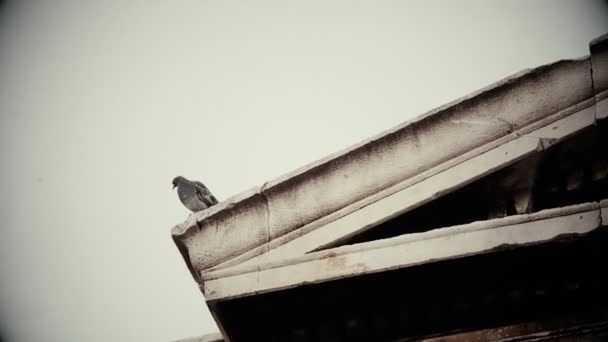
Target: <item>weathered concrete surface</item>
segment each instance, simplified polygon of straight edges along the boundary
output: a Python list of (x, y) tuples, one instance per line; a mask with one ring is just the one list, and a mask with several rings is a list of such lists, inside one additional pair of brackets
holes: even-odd
[[(241, 264), (237, 267), (223, 269), (207, 272), (203, 276), (204, 280), (216, 279), (240, 274), (247, 273), (310, 261), (317, 259), (323, 259), (328, 256), (338, 256), (351, 253), (388, 247), (422, 241), (428, 241), (439, 238), (451, 236), (465, 232), (470, 232), (523, 224), (530, 222), (568, 216), (590, 211), (599, 211), (600, 215), (604, 214), (604, 210), (608, 208), (608, 199), (598, 202), (592, 202), (551, 209), (547, 209), (529, 214), (515, 215), (482, 221), (477, 221), (461, 225), (436, 229), (419, 233), (406, 234), (387, 239), (382, 239), (354, 245), (346, 245), (327, 250), (295, 256), (258, 265), (246, 264)], [(608, 224), (605, 220), (601, 220), (601, 215), (600, 220), (604, 225)]]
[[(544, 150), (578, 132), (595, 124), (594, 98), (592, 98), (554, 114), (491, 142), (469, 151), (426, 170), (390, 187), (344, 207), (324, 217), (296, 229), (263, 245), (259, 246), (215, 266), (206, 271), (235, 266), (241, 264), (262, 263), (273, 259), (287, 257), (297, 254), (303, 254), (321, 248), (326, 248), (339, 240), (363, 231), (394, 216), (413, 209), (446, 193), (458, 188), (495, 170), (506, 167), (527, 154)], [(540, 140), (540, 148), (535, 146), (527, 152), (511, 147), (530, 145), (522, 141), (516, 144), (516, 140)]]
[[(560, 61), (531, 70), (526, 70), (380, 134), (370, 139), (269, 182), (260, 187), (240, 194), (206, 211), (193, 214), (182, 224), (174, 228), (173, 237), (195, 278), (199, 280), (199, 272), (223, 264), (228, 260), (246, 260), (356, 210), (391, 187), (415, 178), (433, 168), (500, 140), (507, 141), (527, 128), (544, 120), (557, 120), (556, 114), (592, 101), (599, 106), (606, 102), (606, 34), (590, 43), (591, 56), (575, 60)], [(602, 117), (602, 110), (596, 109), (596, 117)], [(459, 139), (466, 134), (467, 139)]]
[(295, 239), (273, 248), (259, 257), (240, 262), (241, 265), (256, 264), (287, 258), (330, 247), (347, 238), (424, 204), (487, 175), (514, 163), (526, 156), (542, 151), (584, 129), (592, 126), (595, 122), (593, 105), (538, 129), (533, 130), (499, 146), (455, 164), (429, 177), (403, 187), (399, 190), (378, 199), (370, 196), (371, 201), (364, 206), (332, 221)]
[(544, 210), (533, 214), (510, 216), (505, 218), (471, 223), (422, 233), (402, 235), (397, 237), (354, 245), (349, 245), (261, 265), (253, 265), (237, 269), (220, 270), (204, 274), (205, 280), (202, 288), (207, 301), (224, 300), (299, 286), (303, 284), (313, 284), (348, 277), (419, 265), (426, 263), (489, 252), (498, 249), (511, 248), (546, 242), (565, 236), (582, 235), (600, 228), (602, 223), (600, 203), (593, 202), (568, 207)]
[(450, 159), (501, 138), (538, 121), (586, 101), (594, 97), (591, 79), (589, 57), (576, 60), (565, 60), (522, 72), (444, 106), (436, 109), (354, 146), (267, 183), (259, 189), (250, 190), (205, 211), (192, 214), (187, 221), (173, 229), (173, 237), (196, 279), (199, 272), (264, 244), (360, 200), (370, 196)]
[(605, 119), (608, 115), (608, 34), (605, 34), (591, 41), (590, 46), (593, 83), (595, 93), (596, 105), (596, 119)]
[(360, 209), (339, 218), (317, 229), (273, 249), (258, 258), (241, 263), (241, 265), (256, 264), (293, 257), (317, 250), (327, 248), (370, 228), (439, 197), (444, 194), (473, 181), (500, 168), (507, 163), (511, 163), (537, 151), (541, 150), (541, 140), (521, 137), (457, 165), (451, 168), (374, 202)]
[(509, 78), (471, 97), (463, 99), (383, 134), (359, 147), (308, 169), (290, 178), (269, 182), (266, 194), (269, 200), (271, 216), (269, 221), (271, 238), (280, 236), (298, 227), (331, 213), (346, 205), (382, 190), (448, 159), (453, 158), (473, 148), (496, 139), (542, 118), (592, 97), (588, 59), (575, 61), (563, 61)]

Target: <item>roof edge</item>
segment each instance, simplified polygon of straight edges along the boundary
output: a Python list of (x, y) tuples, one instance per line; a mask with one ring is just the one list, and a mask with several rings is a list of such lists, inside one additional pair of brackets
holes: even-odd
[[(348, 205), (392, 186), (452, 158), (507, 135), (516, 130), (594, 97), (589, 56), (560, 60), (532, 69), (526, 69), (451, 102), (436, 108), (360, 142), (230, 198), (207, 210), (192, 214), (182, 223), (171, 229), (175, 242), (184, 246), (179, 250), (195, 270), (207, 269), (325, 216)], [(467, 141), (454, 141), (458, 136), (466, 131)]]

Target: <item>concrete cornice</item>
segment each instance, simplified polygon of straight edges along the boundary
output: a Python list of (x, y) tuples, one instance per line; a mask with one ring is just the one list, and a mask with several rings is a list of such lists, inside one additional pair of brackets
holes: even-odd
[(530, 214), (517, 215), (493, 220), (481, 221), (414, 234), (408, 234), (387, 239), (339, 247), (324, 251), (320, 251), (261, 265), (253, 265), (236, 271), (228, 269), (205, 274), (205, 281), (202, 288), (207, 301), (226, 300), (296, 287), (305, 284), (314, 284), (359, 275), (369, 274), (445, 260), (481, 254), (499, 250), (554, 241), (567, 237), (581, 236), (606, 227), (606, 212), (608, 201), (604, 200), (565, 207), (545, 210)]
[[(505, 143), (542, 121), (547, 124), (586, 107), (593, 106), (600, 100), (606, 103), (608, 76), (606, 37), (592, 41), (590, 46), (591, 56), (570, 60), (563, 60), (520, 72), (457, 100), (428, 112), (348, 148), (230, 198), (207, 210), (193, 214), (183, 223), (173, 228), (172, 236), (196, 280), (202, 282), (200, 272), (250, 253), (246, 259), (271, 248), (271, 241), (286, 242), (323, 225), (339, 216), (347, 215), (371, 199), (396, 185), (417, 177), (459, 158), (475, 156), (472, 152)], [(605, 117), (606, 111), (598, 106), (595, 115), (598, 120)]]

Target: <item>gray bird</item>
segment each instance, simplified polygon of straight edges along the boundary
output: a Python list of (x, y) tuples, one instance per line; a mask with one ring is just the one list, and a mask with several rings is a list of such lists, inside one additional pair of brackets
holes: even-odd
[(173, 179), (172, 183), (174, 190), (177, 186), (177, 192), (180, 200), (186, 208), (194, 212), (200, 211), (208, 208), (218, 203), (217, 199), (214, 196), (204, 184), (198, 181), (191, 181), (181, 176), (178, 176)]

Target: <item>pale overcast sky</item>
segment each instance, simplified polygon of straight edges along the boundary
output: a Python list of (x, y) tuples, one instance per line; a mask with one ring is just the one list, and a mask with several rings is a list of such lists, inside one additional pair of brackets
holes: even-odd
[(178, 174), (203, 181), (222, 200), (361, 140), (525, 68), (588, 54), (588, 41), (608, 31), (608, 4), (604, 1), (377, 1), (257, 1), (26, 1), (5, 3), (0, 14), (0, 171), (2, 236), (0, 240), (0, 332), (5, 341), (165, 341), (217, 331), (202, 297), (170, 237), (170, 229), (189, 215), (171, 188), (171, 179)]

